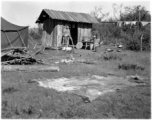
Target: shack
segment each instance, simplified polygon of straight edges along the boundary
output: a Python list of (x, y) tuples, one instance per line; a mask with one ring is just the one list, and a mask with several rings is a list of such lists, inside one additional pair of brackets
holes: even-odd
[(93, 23), (98, 23), (98, 21), (94, 18), (89, 15), (90, 14), (82, 13), (68, 12), (52, 10), (47, 9), (43, 9), (38, 18), (36, 21), (36, 23), (41, 24), (43, 24), (43, 29), (42, 44), (45, 45), (55, 47), (61, 46), (61, 43), (63, 35), (62, 36), (65, 25), (69, 24), (71, 35), (73, 39), (74, 44), (75, 46), (78, 42), (83, 40), (84, 39), (88, 40), (91, 36), (92, 26)]

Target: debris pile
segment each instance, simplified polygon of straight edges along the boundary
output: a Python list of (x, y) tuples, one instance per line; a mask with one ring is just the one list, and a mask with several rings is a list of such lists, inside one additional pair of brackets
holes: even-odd
[(42, 60), (38, 60), (33, 57), (34, 55), (32, 56), (27, 49), (23, 48), (15, 48), (17, 49), (10, 50), (6, 52), (3, 52), (1, 56), (1, 64), (4, 65), (26, 65), (39, 64), (43, 64), (43, 61)]

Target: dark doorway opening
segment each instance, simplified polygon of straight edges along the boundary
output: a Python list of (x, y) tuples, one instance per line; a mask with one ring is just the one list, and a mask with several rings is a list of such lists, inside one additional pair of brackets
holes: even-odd
[[(77, 31), (78, 27), (77, 29), (77, 23), (71, 23), (70, 26), (71, 37), (72, 37), (74, 45), (78, 44), (77, 43), (78, 38), (77, 40), (78, 36), (77, 38), (78, 34), (78, 29)], [(70, 40), (69, 44), (72, 45), (72, 42)]]

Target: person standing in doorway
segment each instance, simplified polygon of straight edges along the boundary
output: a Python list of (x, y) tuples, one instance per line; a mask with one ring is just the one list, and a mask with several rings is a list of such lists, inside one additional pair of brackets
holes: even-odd
[(64, 30), (63, 31), (63, 44), (66, 45), (67, 48), (69, 45), (69, 40), (71, 39), (73, 45), (73, 40), (71, 36), (70, 30), (68, 25), (66, 25)]

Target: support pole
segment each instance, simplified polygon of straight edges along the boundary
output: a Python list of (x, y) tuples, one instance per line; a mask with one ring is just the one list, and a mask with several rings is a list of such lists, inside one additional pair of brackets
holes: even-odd
[(24, 46), (25, 48), (26, 46), (21, 36), (19, 31), (17, 31), (22, 43)]
[[(138, 34), (140, 30), (141, 15), (140, 14), (140, 8), (138, 7), (139, 16), (138, 21), (139, 21), (138, 28)], [(142, 34), (140, 38), (140, 50), (142, 53), (142, 46), (143, 34)]]
[(143, 38), (143, 34), (142, 34), (140, 39), (141, 39), (140, 51), (142, 52), (142, 44)]
[(8, 36), (7, 35), (5, 31), (4, 32), (9, 44), (10, 44), (11, 49), (12, 47), (12, 45), (10, 41)]

